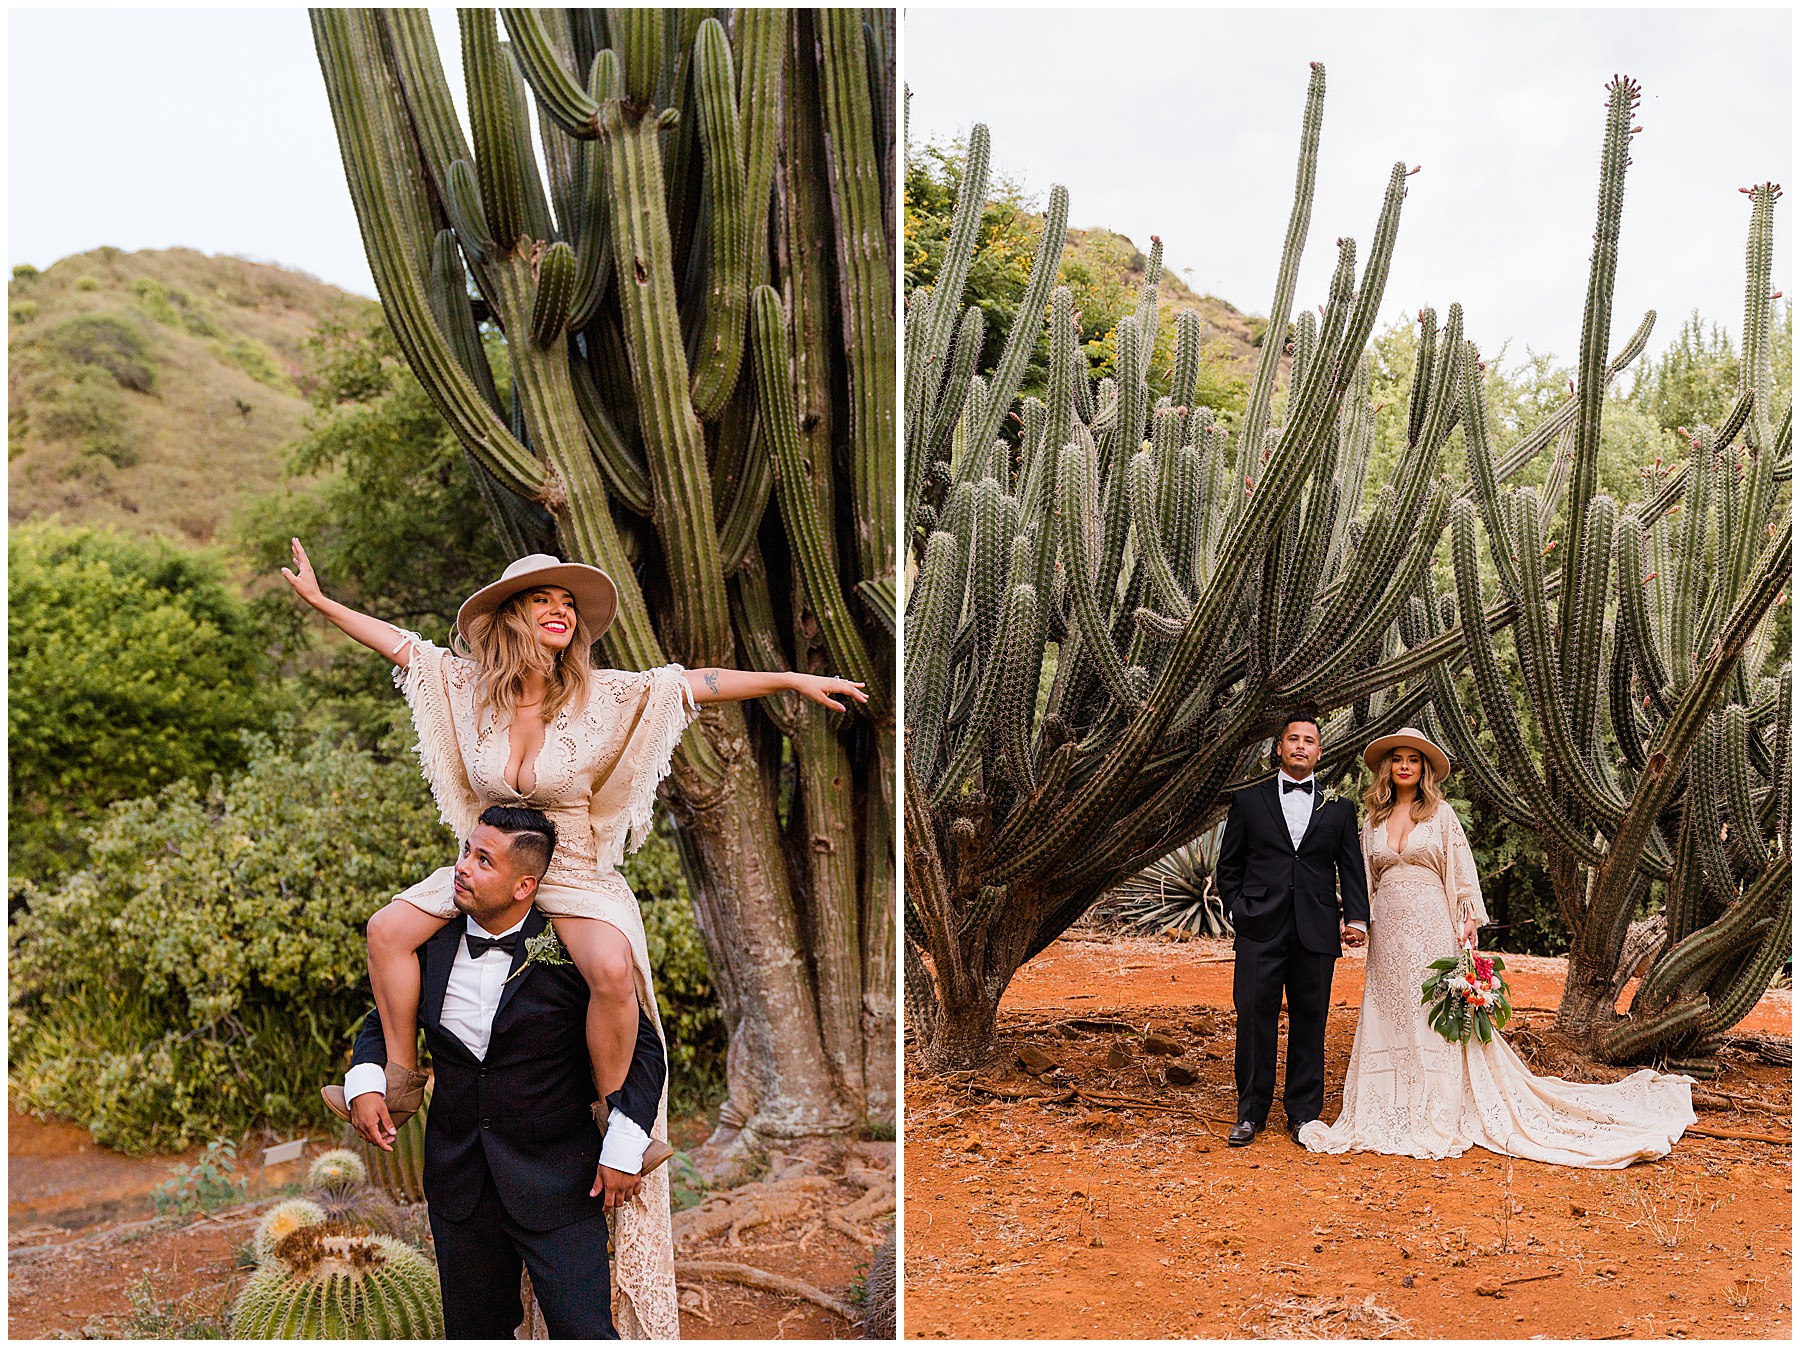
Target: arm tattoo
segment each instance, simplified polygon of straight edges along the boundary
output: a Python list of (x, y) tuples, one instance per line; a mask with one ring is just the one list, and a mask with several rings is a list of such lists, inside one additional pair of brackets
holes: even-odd
[(715, 696), (719, 694), (719, 689), (717, 671), (709, 670), (703, 674), (703, 680), (709, 689)]

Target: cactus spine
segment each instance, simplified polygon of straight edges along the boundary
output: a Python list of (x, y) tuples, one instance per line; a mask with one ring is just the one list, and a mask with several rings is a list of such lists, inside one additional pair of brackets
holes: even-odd
[[(860, 11), (526, 10), (491, 10), (459, 12), (470, 132), (453, 111), (429, 22), (420, 10), (313, 10), (313, 29), (353, 200), (384, 308), (408, 361), (472, 459), (491, 516), (512, 548), (546, 550), (604, 567), (620, 586), (620, 614), (602, 642), (604, 659), (624, 669), (741, 664), (836, 673), (868, 683), (874, 732), (789, 697), (706, 708), (677, 751), (671, 789), (685, 866), (733, 1035), (757, 1046), (731, 1055), (732, 1116), (788, 1134), (835, 1131), (892, 1108), (891, 870), (892, 662), (894, 649), (892, 231), (882, 186), (893, 108), (890, 20)], [(504, 404), (488, 372), (467, 292), (472, 279), (482, 315), (503, 332), (513, 394)], [(777, 793), (769, 783), (784, 757), (798, 767), (797, 792)], [(541, 110), (541, 145), (529, 136), (528, 98)], [(816, 845), (786, 847), (802, 830)]]
[[(1602, 389), (1621, 361), (1604, 362), (1636, 84), (1620, 78), (1610, 86), (1596, 232), (1567, 461), (1559, 460), (1549, 485), (1562, 484), (1561, 533), (1545, 542), (1556, 500), (1529, 490), (1502, 492), (1478, 384), (1466, 388), (1465, 438), (1473, 497), (1457, 500), (1452, 517), (1458, 610), (1471, 614), (1481, 605), (1478, 534), (1484, 531), (1504, 602), (1521, 613), (1514, 632), (1530, 721), (1543, 745), (1542, 763), (1530, 751), (1486, 628), (1473, 622), (1461, 629), (1479, 705), (1500, 752), (1495, 762), (1475, 743), (1451, 681), (1434, 675), (1435, 715), (1478, 790), (1541, 830), (1572, 942), (1559, 1028), (1613, 1062), (1661, 1058), (1708, 1076), (1721, 1038), (1755, 1003), (1789, 949), (1791, 917), (1786, 747), (1789, 670), (1768, 670), (1770, 615), (1791, 573), (1791, 525), (1777, 498), (1777, 464), (1791, 457), (1791, 406), (1774, 420), (1776, 392), (1764, 355), (1769, 339), (1769, 255), (1775, 187), (1752, 188), (1744, 352), (1739, 396), (1715, 428), (1699, 428), (1684, 472), (1623, 510), (1596, 489)], [(1633, 916), (1655, 885), (1660, 887), (1667, 931), (1624, 1019), (1613, 1010)], [(1560, 558), (1554, 621), (1543, 558)], [(1627, 346), (1641, 348), (1649, 319)]]

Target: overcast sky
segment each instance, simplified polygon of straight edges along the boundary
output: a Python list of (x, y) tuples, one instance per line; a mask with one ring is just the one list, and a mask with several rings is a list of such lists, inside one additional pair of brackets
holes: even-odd
[[(305, 9), (254, 8), (199, 10), (11, 10), (8, 15), (9, 75), (8, 264), (47, 265), (65, 256), (109, 244), (128, 250), (182, 246), (276, 262), (370, 297), (375, 294), (352, 209)], [(454, 97), (462, 105), (462, 84), (454, 10), (431, 11)]]
[[(1386, 308), (1390, 314), (1461, 299), (1474, 337), (1490, 350), (1505, 338), (1574, 358), (1588, 260), (1605, 83), (1614, 70), (1632, 73), (1645, 87), (1628, 189), (1616, 324), (1659, 308), (1658, 346), (1694, 307), (1736, 331), (1741, 321), (1745, 200), (1735, 189), (1769, 178), (1791, 183), (1791, 20), (1787, 11), (1121, 11), (909, 9), (903, 55), (914, 140), (960, 135), (978, 119), (992, 127), (995, 165), (1041, 197), (1058, 180), (1070, 186), (1073, 223), (1163, 236), (1170, 267), (1248, 312), (1266, 312), (1288, 212), (1309, 59), (1327, 64), (1328, 94), (1311, 240), (1300, 300), (1321, 299), (1337, 234), (1367, 240), (1390, 163), (1423, 164), (1409, 192)], [(303, 9), (127, 10), (12, 10), (9, 14), (8, 262), (40, 265), (107, 243), (127, 249), (186, 246), (280, 262), (364, 295), (372, 292)], [(453, 11), (432, 11), (454, 95), (462, 101)], [(1790, 290), (1792, 192), (1780, 205), (1775, 288)]]
[(1072, 226), (1108, 225), (1146, 248), (1151, 233), (1163, 237), (1166, 263), (1194, 287), (1252, 313), (1268, 313), (1291, 202), (1309, 60), (1326, 64), (1327, 92), (1311, 232), (1297, 300), (1322, 301), (1340, 234), (1367, 245), (1391, 164), (1423, 165), (1409, 187), (1383, 318), (1461, 300), (1470, 336), (1488, 352), (1510, 337), (1514, 359), (1528, 346), (1572, 362), (1577, 353), (1594, 218), (1606, 82), (1618, 71), (1643, 84), (1626, 197), (1614, 323), (1615, 347), (1648, 307), (1659, 311), (1655, 351), (1695, 307), (1736, 336), (1741, 325), (1748, 202), (1736, 189), (1771, 179), (1789, 188), (1779, 205), (1774, 287), (1792, 295), (1792, 32), (1788, 11), (1385, 11), (988, 11), (909, 9), (903, 50), (912, 143), (959, 137), (984, 120), (992, 133), (992, 166), (1042, 201), (1053, 182), (1070, 188)]

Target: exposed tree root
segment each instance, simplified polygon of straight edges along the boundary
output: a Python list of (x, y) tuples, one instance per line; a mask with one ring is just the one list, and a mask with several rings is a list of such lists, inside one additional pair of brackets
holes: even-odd
[(1780, 1146), (1789, 1146), (1792, 1142), (1791, 1136), (1736, 1130), (1721, 1129), (1692, 1125), (1685, 1130), (1686, 1135), (1731, 1140), (1757, 1141)]
[(693, 1276), (708, 1277), (803, 1298), (851, 1322), (857, 1321), (856, 1311), (845, 1302), (802, 1280), (770, 1272), (737, 1262), (714, 1260), (683, 1260), (678, 1265), (679, 1273)]

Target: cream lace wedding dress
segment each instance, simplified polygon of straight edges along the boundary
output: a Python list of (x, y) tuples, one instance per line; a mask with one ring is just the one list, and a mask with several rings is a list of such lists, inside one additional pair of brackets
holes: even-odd
[(1390, 848), (1385, 826), (1365, 827), (1362, 840), (1372, 906), (1364, 994), (1343, 1092), (1343, 1110), (1335, 1123), (1310, 1122), (1299, 1135), (1310, 1150), (1334, 1153), (1362, 1150), (1432, 1159), (1453, 1157), (1476, 1145), (1501, 1154), (1572, 1166), (1612, 1169), (1665, 1155), (1694, 1118), (1690, 1078), (1643, 1070), (1613, 1084), (1582, 1084), (1534, 1076), (1498, 1033), (1490, 1043), (1451, 1044), (1429, 1028), (1420, 990), (1430, 962), (1456, 952), (1466, 916), (1486, 923), (1472, 851), (1453, 808), (1441, 802), (1432, 818), (1415, 824), (1399, 855)]
[[(667, 773), (682, 732), (699, 712), (679, 665), (641, 673), (595, 670), (585, 706), (564, 708), (549, 725), (536, 761), (532, 791), (523, 795), (505, 783), (509, 725), (475, 714), (477, 673), (475, 664), (410, 633), (412, 650), (407, 668), (394, 670), (396, 683), (407, 696), (419, 738), (419, 759), (445, 823), (460, 839), (468, 837), (484, 808), (496, 804), (529, 806), (543, 811), (556, 825), (559, 840), (536, 900), (546, 914), (598, 918), (621, 930), (632, 947), (638, 999), (661, 1032), (642, 917), (636, 898), (615, 867), (649, 834), (657, 785)], [(613, 1311), (616, 1330), (625, 1339), (678, 1339), (680, 1335), (671, 1232), (669, 1167), (663, 1165), (645, 1178), (639, 1198), (617, 1209), (611, 1219)], [(453, 867), (445, 866), (398, 897), (438, 916), (453, 917)], [(666, 1079), (654, 1135), (668, 1137)], [(526, 1327), (544, 1337), (542, 1321), (532, 1306)]]

